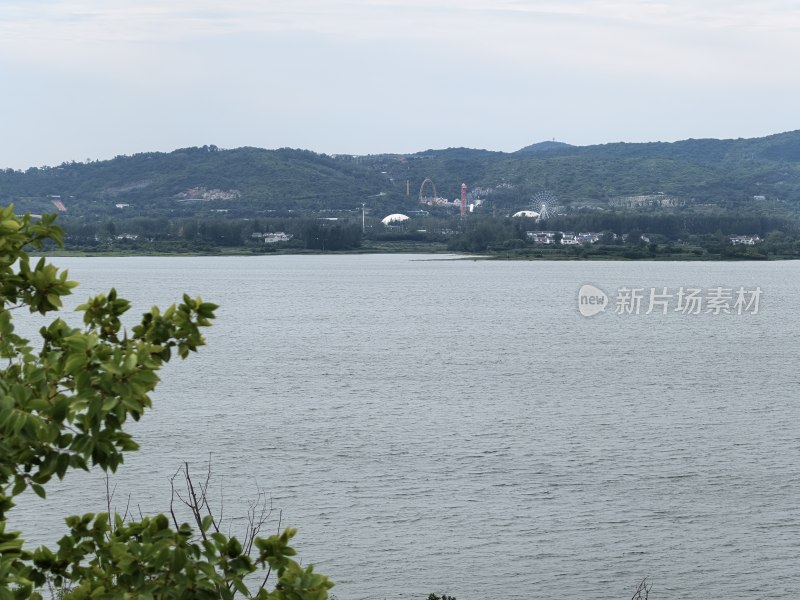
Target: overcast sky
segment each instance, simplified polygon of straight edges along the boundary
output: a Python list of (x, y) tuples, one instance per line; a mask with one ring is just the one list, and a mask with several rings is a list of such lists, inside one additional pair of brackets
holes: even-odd
[(355, 0), (0, 0), (0, 167), (21, 168), (198, 145), (307, 148), (318, 152), (359, 154), (413, 151), (458, 146), (510, 151), (548, 138), (580, 145), (622, 141), (671, 141), (693, 137), (754, 137), (800, 128), (798, 61), (800, 57), (800, 0), (773, 0)]

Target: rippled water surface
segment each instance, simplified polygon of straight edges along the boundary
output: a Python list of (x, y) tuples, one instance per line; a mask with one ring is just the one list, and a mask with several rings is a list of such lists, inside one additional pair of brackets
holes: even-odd
[[(75, 301), (114, 285), (139, 308), (169, 303), (186, 291), (222, 305), (205, 349), (185, 363), (168, 365), (152, 411), (133, 428), (142, 447), (117, 474), (115, 502), (153, 512), (168, 509), (169, 478), (184, 459), (201, 469), (210, 452), (217, 484), (224, 490), (226, 516), (235, 517), (259, 486), (267, 490), (284, 523), (299, 527), (297, 542), (303, 560), (333, 578), (338, 599), (425, 599), (430, 592), (449, 593), (461, 600), (555, 598), (628, 599), (644, 575), (655, 585), (650, 598), (796, 599), (800, 585), (800, 452), (797, 317), (800, 284), (795, 263), (493, 262), (392, 255), (356, 256), (197, 258), (56, 258), (81, 283)], [(612, 309), (589, 319), (577, 313), (577, 289), (590, 282), (613, 295), (620, 286), (762, 288), (759, 314), (729, 315), (616, 315)], [(26, 495), (11, 520), (37, 542), (58, 538), (64, 513), (105, 510), (103, 475), (93, 473), (69, 479), (50, 493), (46, 503)]]

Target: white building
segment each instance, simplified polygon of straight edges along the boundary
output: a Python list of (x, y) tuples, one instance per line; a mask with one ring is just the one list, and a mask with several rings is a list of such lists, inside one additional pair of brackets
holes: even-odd
[(752, 246), (762, 241), (758, 235), (746, 235), (742, 236), (729, 236), (732, 245), (745, 245)]

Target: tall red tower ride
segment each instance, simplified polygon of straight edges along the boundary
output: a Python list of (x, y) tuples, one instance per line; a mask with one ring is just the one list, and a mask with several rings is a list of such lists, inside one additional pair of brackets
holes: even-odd
[(464, 217), (466, 213), (466, 201), (467, 185), (464, 183), (462, 183), (461, 188), (461, 217)]

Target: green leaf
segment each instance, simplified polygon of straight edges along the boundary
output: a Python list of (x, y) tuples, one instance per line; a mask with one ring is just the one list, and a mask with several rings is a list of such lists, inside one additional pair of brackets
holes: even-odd
[(211, 515), (207, 515), (202, 519), (201, 524), (201, 529), (205, 532), (209, 530), (213, 524), (213, 518)]
[(232, 581), (234, 588), (239, 592), (245, 596), (249, 596), (249, 590), (245, 585), (240, 578), (234, 578)]
[(14, 485), (11, 492), (11, 496), (17, 496), (25, 490), (27, 486), (25, 479), (21, 476), (17, 476), (15, 479)]

